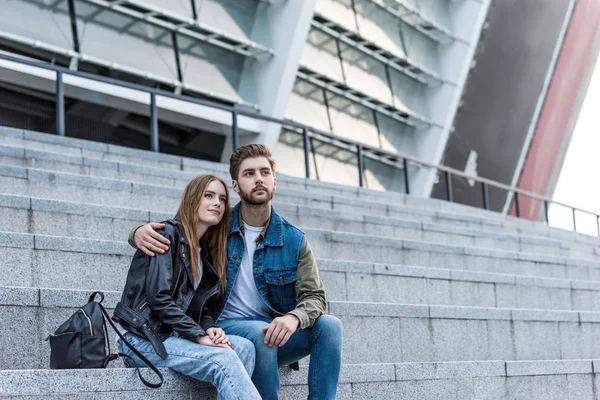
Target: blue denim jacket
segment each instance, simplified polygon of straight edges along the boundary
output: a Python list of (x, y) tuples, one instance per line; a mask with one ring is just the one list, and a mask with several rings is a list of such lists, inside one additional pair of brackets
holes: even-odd
[[(275, 315), (280, 316), (293, 310), (297, 304), (295, 286), (299, 255), (305, 241), (305, 234), (286, 220), (278, 215), (272, 206), (270, 219), (264, 239), (257, 244), (253, 259), (253, 266), (254, 278), (259, 294)], [(239, 210), (241, 202), (232, 209), (232, 223), (228, 238), (228, 252), (227, 285), (222, 301), (220, 313), (225, 305), (233, 287), (245, 249), (245, 242), (240, 225)]]

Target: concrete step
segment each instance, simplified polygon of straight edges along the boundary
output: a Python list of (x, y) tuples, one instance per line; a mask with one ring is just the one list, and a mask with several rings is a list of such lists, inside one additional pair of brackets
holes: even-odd
[[(424, 242), (406, 241), (388, 242), (359, 247), (361, 236), (311, 230), (305, 230), (318, 259), (330, 259), (341, 266), (345, 260), (332, 258), (332, 254), (346, 260), (363, 259), (368, 263), (379, 263), (377, 252), (383, 253), (390, 262), (384, 263), (386, 267), (400, 264), (442, 269), (459, 274), (464, 271), (509, 274), (521, 276), (600, 281), (600, 269), (597, 263), (525, 253), (515, 253), (437, 245)], [(110, 241), (46, 235), (34, 235), (0, 231), (0, 256), (5, 262), (0, 265), (0, 270), (7, 272), (0, 274), (0, 285), (78, 288), (86, 289), (115, 287), (115, 282), (121, 282), (134, 250), (125, 242)], [(78, 276), (85, 265), (93, 265), (97, 267), (85, 271), (86, 280), (82, 282)], [(357, 255), (362, 250), (366, 255)], [(88, 282), (90, 286), (79, 286)]]
[[(139, 150), (69, 138), (62, 138), (52, 135), (0, 128), (0, 142), (5, 151), (0, 148), (0, 160), (16, 160), (22, 165), (39, 165), (49, 168), (62, 168), (71, 171), (76, 170), (85, 174), (98, 173), (108, 176), (121, 176), (125, 179), (151, 174), (153, 183), (170, 184), (179, 177), (186, 176), (182, 183), (189, 181), (188, 173), (182, 171), (190, 170), (196, 173), (209, 171), (216, 172), (228, 170), (226, 165)], [(509, 226), (513, 225), (545, 235), (550, 234), (558, 238), (576, 238), (583, 241), (588, 241), (590, 236), (571, 233), (553, 228), (548, 229), (541, 224), (509, 217), (479, 209), (432, 199), (423, 199), (390, 192), (380, 192), (321, 182), (290, 177), (282, 176), (278, 178), (280, 187), (287, 187), (299, 189), (308, 189), (313, 192), (341, 195), (346, 198), (352, 197), (378, 201), (387, 204), (403, 204), (417, 209), (436, 210), (447, 210), (450, 217), (458, 211), (465, 216), (472, 216), (494, 219)], [(130, 162), (143, 163), (142, 165), (129, 164)], [(168, 169), (164, 166), (170, 162)], [(590, 243), (599, 244), (597, 240)]]
[[(343, 363), (375, 363), (498, 360), (538, 360), (600, 358), (600, 342), (594, 339), (600, 334), (600, 312), (569, 311), (397, 304), (390, 303), (342, 302), (331, 301), (328, 305), (329, 313), (340, 318), (344, 326)], [(0, 360), (0, 369), (25, 369), (46, 368), (49, 357), (49, 344), (43, 340), (51, 333), (79, 307), (86, 303), (90, 291), (57, 289), (8, 287), (1, 290), (4, 305), (0, 305), (0, 317), (3, 323), (0, 329), (0, 340), (3, 356)], [(105, 307), (112, 309), (120, 297), (120, 291), (106, 292)], [(373, 332), (373, 341), (365, 332)]]
[[(377, 364), (359, 365), (343, 365), (337, 398), (348, 400), (383, 399), (459, 400), (484, 399), (555, 399), (568, 400), (599, 399), (596, 390), (600, 365), (597, 360), (584, 360), (568, 361), (505, 361)], [(161, 389), (148, 389), (140, 383), (134, 369), (109, 368), (92, 370), (10, 370), (0, 371), (0, 397), (15, 399), (117, 399), (216, 399), (216, 392), (206, 384), (195, 382), (164, 368), (165, 384)], [(307, 398), (306, 368), (302, 366), (299, 372), (281, 369), (282, 383), (281, 399), (297, 400)]]
[(318, 260), (320, 275), (325, 285), (328, 299), (334, 301), (375, 302), (484, 307), (513, 308), (524, 308), (564, 310), (600, 311), (600, 282), (526, 276), (411, 266), (349, 262), (342, 262), (335, 260)]
[[(156, 211), (173, 213), (178, 205), (184, 183), (177, 187), (171, 185), (161, 186), (155, 184), (154, 179), (149, 180), (154, 184), (140, 183), (117, 179), (95, 177), (91, 180), (89, 175), (83, 175), (39, 169), (0, 165), (0, 180), (6, 194), (27, 195), (59, 199), (67, 198), (85, 203), (96, 203), (126, 207), (132, 203)], [(323, 210), (352, 214), (364, 218), (367, 223), (377, 225), (391, 217), (404, 220), (399, 222), (394, 221), (395, 229), (401, 228), (407, 224), (440, 223), (445, 226), (452, 225), (452, 228), (441, 228), (442, 233), (449, 231), (469, 231), (483, 228), (489, 232), (492, 228), (496, 232), (485, 235), (502, 239), (503, 236), (514, 236), (518, 232), (531, 237), (532, 243), (523, 243), (529, 247), (535, 247), (546, 241), (548, 237), (563, 240), (566, 232), (553, 229), (548, 231), (545, 226), (539, 224), (521, 227), (516, 226), (511, 218), (503, 220), (445, 213), (432, 210), (380, 203), (340, 196), (322, 195), (303, 190), (280, 188), (275, 201)], [(587, 237), (582, 243), (583, 249), (577, 254), (589, 254), (589, 249), (598, 248), (598, 238)], [(440, 228), (430, 235), (435, 238), (440, 236)], [(561, 247), (552, 246), (553, 251), (560, 251)], [(358, 210), (370, 210), (363, 213)], [(573, 250), (578, 250), (575, 244)]]
[[(600, 282), (585, 280), (550, 278), (441, 268), (318, 259), (320, 274), (326, 286), (329, 300), (391, 302), (469, 306), (589, 310), (600, 311)], [(120, 290), (134, 250), (121, 241), (90, 240), (43, 235), (18, 234), (5, 232), (0, 235), (0, 256), (7, 260), (0, 269), (7, 272), (0, 275), (0, 285), (60, 287), (76, 289), (91, 289), (98, 287), (103, 289)], [(97, 269), (85, 271), (85, 265), (97, 265)], [(111, 232), (111, 225), (101, 225), (104, 232)], [(83, 228), (93, 231), (99, 229), (93, 225)], [(83, 270), (86, 277), (85, 281), (78, 280)], [(127, 234), (128, 228), (119, 233), (123, 237)], [(82, 221), (70, 220), (75, 224)]]
[[(364, 216), (277, 202), (277, 210), (293, 223), (304, 229), (315, 228), (390, 237), (401, 239), (413, 239), (436, 243), (484, 247), (529, 252), (537, 252), (549, 255), (583, 258), (596, 258), (600, 253), (600, 248), (593, 246), (519, 234), (514, 235), (487, 230), (456, 227), (444, 224), (424, 223), (410, 220)], [(0, 226), (4, 226), (7, 231), (26, 233), (53, 234), (58, 231), (64, 236), (69, 236), (113, 240), (124, 240), (132, 227), (143, 222), (164, 220), (172, 217), (172, 213), (162, 213), (136, 209), (10, 195), (0, 193)]]
[[(491, 250), (486, 253), (473, 247), (459, 254), (454, 248), (443, 248), (420, 242), (405, 243), (397, 249), (393, 247), (372, 246), (363, 250), (368, 253), (375, 251), (398, 251), (395, 263), (374, 264), (376, 260), (359, 263), (327, 258), (327, 243), (333, 239), (329, 233), (307, 229), (307, 234), (319, 261), (321, 271), (331, 270), (330, 291), (341, 296), (354, 296), (353, 280), (339, 274), (348, 273), (364, 274), (357, 282), (370, 282), (371, 286), (362, 293), (369, 297), (372, 290), (385, 287), (385, 277), (381, 280), (373, 275), (419, 274), (424, 278), (431, 278), (472, 281), (482, 283), (494, 283), (497, 292), (500, 284), (532, 286), (551, 289), (544, 298), (555, 298), (549, 304), (559, 303), (566, 293), (557, 289), (586, 290), (596, 290), (596, 281), (600, 281), (600, 269), (597, 264), (548, 257), (544, 260), (527, 261), (525, 254), (508, 254)], [(0, 266), (0, 285), (55, 287), (82, 289), (120, 289), (134, 251), (126, 242), (43, 235), (35, 235), (0, 231), (0, 256), (4, 261)], [(446, 298), (448, 294), (460, 289), (441, 282), (437, 285), (429, 282), (432, 286), (439, 286), (439, 289), (428, 288), (412, 298), (424, 298), (424, 292), (436, 291), (428, 299)], [(497, 304), (505, 304), (504, 295), (491, 295), (491, 285), (481, 285), (481, 297), (473, 297), (473, 302), (481, 299), (485, 305), (494, 297)], [(343, 257), (353, 260), (353, 241), (336, 238), (332, 243), (342, 244), (346, 249), (338, 249)], [(571, 305), (581, 304), (578, 295), (559, 308), (567, 308)], [(422, 265), (406, 262), (413, 254), (415, 260), (427, 261)], [(385, 292), (376, 295), (384, 298), (404, 295)], [(525, 295), (513, 299), (518, 304), (529, 297)], [(401, 265), (422, 267), (415, 269), (407, 269)], [(594, 301), (584, 308), (595, 308)], [(587, 294), (582, 294), (582, 299), (589, 299)], [(511, 269), (510, 275), (501, 272)], [(564, 279), (574, 280), (569, 285)], [(389, 291), (393, 293), (395, 287), (390, 287)], [(83, 272), (85, 280), (79, 279)], [(86, 269), (89, 264), (95, 267)], [(511, 289), (505, 295), (510, 296)]]
[[(108, 205), (126, 206), (131, 204), (135, 204), (142, 208), (153, 210), (175, 209), (179, 201), (180, 191), (172, 188), (147, 185), (139, 185), (121, 181), (102, 179), (91, 181), (87, 178), (82, 176), (15, 167), (0, 167), (0, 173), (5, 172), (4, 176), (0, 176), (0, 184), (5, 183), (4, 187), (9, 193), (37, 197), (44, 197), (56, 199), (68, 198), (77, 202), (97, 203)], [(303, 192), (289, 190), (282, 196), (279, 192), (279, 199), (293, 201), (304, 200), (312, 205), (318, 203), (316, 199), (300, 198), (295, 194)], [(397, 255), (390, 255), (387, 250), (373, 255), (378, 258), (368, 260), (379, 262), (397, 262)], [(384, 242), (397, 250), (401, 249), (400, 244), (407, 244), (411, 248), (410, 241), (403, 241), (384, 238), (378, 241), (379, 248)], [(356, 260), (362, 261), (373, 256), (368, 252), (362, 251), (358, 252), (354, 245), (354, 253), (348, 253), (348, 257), (359, 256)], [(371, 238), (366, 235), (354, 235), (356, 244), (372, 244)], [(579, 278), (576, 276), (565, 276), (564, 271), (557, 274), (552, 271), (543, 276)], [(331, 199), (323, 199), (316, 207), (332, 207)], [(444, 248), (453, 248), (452, 252), (463, 253), (461, 246), (438, 245)], [(519, 258), (517, 253), (505, 252), (508, 256), (500, 255), (504, 258)], [(564, 260), (558, 257), (550, 263), (564, 264)], [(525, 261), (536, 261), (540, 260), (526, 255)], [(501, 269), (493, 272), (513, 273), (512, 270)], [(406, 263), (424, 264), (411, 260), (400, 261)], [(480, 256), (482, 250), (485, 254), (487, 249), (475, 249)], [(336, 257), (322, 254), (321, 257)], [(415, 246), (422, 247), (419, 241)], [(471, 269), (465, 266), (458, 269)], [(328, 246), (329, 251), (335, 246)], [(344, 253), (333, 251), (338, 255)], [(6, 177), (7, 173), (13, 176)], [(410, 256), (409, 252), (403, 253)], [(522, 266), (516, 266), (520, 270)], [(352, 210), (353, 206), (347, 209)]]

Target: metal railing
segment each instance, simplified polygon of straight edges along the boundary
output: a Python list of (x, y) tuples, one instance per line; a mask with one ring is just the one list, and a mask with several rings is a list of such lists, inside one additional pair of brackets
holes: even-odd
[(577, 233), (577, 213), (595, 216), (597, 232), (600, 237), (600, 215), (595, 213), (552, 200), (546, 197), (484, 178), (468, 175), (461, 171), (446, 166), (433, 164), (399, 152), (395, 153), (373, 147), (334, 135), (294, 121), (277, 119), (254, 112), (240, 109), (230, 106), (146, 86), (84, 72), (71, 70), (64, 67), (0, 53), (1, 59), (56, 72), (56, 135), (65, 136), (65, 101), (63, 75), (71, 75), (79, 77), (148, 93), (150, 97), (149, 105), (150, 125), (150, 147), (152, 151), (159, 152), (159, 139), (158, 114), (156, 97), (161, 96), (213, 108), (231, 113), (231, 128), (233, 151), (239, 146), (239, 132), (238, 121), (240, 116), (277, 124), (301, 133), (304, 156), (305, 177), (311, 179), (310, 156), (314, 151), (309, 143), (311, 138), (328, 141), (346, 149), (355, 152), (358, 169), (358, 181), (360, 187), (364, 187), (365, 158), (381, 158), (393, 163), (403, 170), (404, 184), (404, 191), (408, 196), (411, 192), (410, 178), (408, 170), (409, 163), (418, 167), (432, 169), (445, 176), (446, 201), (453, 202), (452, 177), (458, 177), (480, 184), (483, 209), (490, 209), (489, 187), (493, 187), (507, 192), (512, 198), (514, 214), (521, 219), (521, 197), (537, 200), (543, 205), (545, 222), (549, 225), (549, 206), (553, 204), (570, 209), (573, 220), (573, 230)]

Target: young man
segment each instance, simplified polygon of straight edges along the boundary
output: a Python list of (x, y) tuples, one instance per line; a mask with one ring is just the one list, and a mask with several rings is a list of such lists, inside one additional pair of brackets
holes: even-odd
[[(308, 383), (310, 399), (335, 399), (341, 364), (342, 324), (337, 318), (323, 314), (326, 307), (325, 293), (312, 252), (304, 233), (277, 214), (271, 204), (276, 186), (275, 163), (268, 148), (263, 145), (252, 144), (238, 148), (231, 156), (230, 168), (233, 190), (239, 194), (241, 201), (233, 208), (232, 223), (228, 238), (228, 256), (227, 285), (220, 310), (215, 317), (217, 324), (229, 334), (245, 337), (254, 343), (256, 350), (256, 363), (252, 379), (263, 399), (278, 399), (280, 387), (278, 365), (289, 365), (310, 354)], [(147, 224), (132, 232), (129, 242), (149, 255), (168, 250), (169, 241), (153, 231), (161, 224)]]

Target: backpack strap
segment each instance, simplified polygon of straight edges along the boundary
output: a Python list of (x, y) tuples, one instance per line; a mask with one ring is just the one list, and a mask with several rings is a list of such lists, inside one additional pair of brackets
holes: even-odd
[[(158, 368), (132, 345), (120, 332), (112, 321), (108, 313), (101, 303), (104, 299), (104, 294), (98, 291), (92, 293), (89, 300), (93, 302), (96, 295), (100, 295), (100, 300), (98, 304), (104, 316), (104, 321), (108, 320), (110, 324), (120, 338), (131, 351), (140, 359), (158, 376), (160, 383), (153, 383), (148, 381), (143, 377), (139, 368), (137, 368), (138, 375), (143, 384), (151, 388), (160, 388), (164, 382), (164, 377)], [(120, 356), (124, 356), (131, 359), (131, 357), (121, 353), (116, 354), (109, 354), (105, 363), (107, 364)]]

